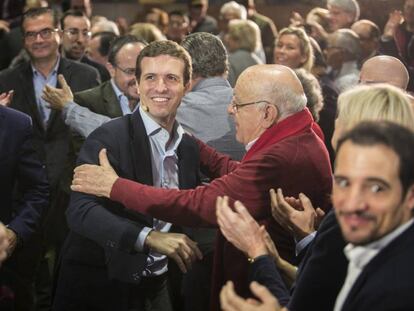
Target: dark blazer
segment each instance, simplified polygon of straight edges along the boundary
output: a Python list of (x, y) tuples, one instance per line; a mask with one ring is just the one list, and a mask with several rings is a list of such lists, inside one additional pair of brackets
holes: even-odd
[(392, 310), (405, 311), (414, 310), (414, 301), (413, 288), (414, 270), (412, 266), (414, 261), (414, 223), (409, 228), (393, 241), (368, 263), (357, 279), (347, 297), (343, 306), (342, 311), (353, 311), (366, 310), (387, 311)]
[[(134, 248), (138, 235), (144, 226), (152, 227), (152, 217), (129, 211), (120, 204), (109, 200), (74, 192), (71, 196), (71, 202), (67, 212), (67, 220), (71, 230), (62, 253), (61, 264), (53, 309), (58, 310), (70, 303), (73, 307), (64, 310), (77, 310), (87, 305), (91, 308), (102, 310), (127, 310), (129, 284), (139, 284), (142, 272), (146, 265), (147, 254), (143, 252), (136, 252)], [(98, 152), (105, 147), (112, 165), (120, 176), (150, 185), (152, 184), (151, 154), (149, 141), (138, 109), (134, 114), (125, 116), (108, 122), (93, 132), (86, 140), (80, 152), (77, 164), (90, 163), (98, 163)], [(199, 182), (199, 158), (198, 147), (191, 137), (185, 134), (178, 149), (179, 183), (182, 189), (194, 188)]]
[(311, 310), (329, 311), (333, 310), (336, 299), (346, 277), (348, 262), (343, 252), (346, 243), (343, 238), (333, 210), (331, 210), (326, 216), (319, 228), (314, 240), (310, 246), (299, 268), (293, 293), (288, 307), (290, 311)]
[(100, 76), (101, 82), (105, 82), (111, 79), (111, 77), (106, 67), (99, 63), (92, 60), (85, 55), (85, 56), (82, 57), (80, 61), (85, 64), (90, 66), (94, 68), (98, 71)]
[[(30, 117), (13, 109), (4, 107), (0, 105), (0, 195), (1, 199), (0, 220), (11, 228), (25, 243), (38, 230), (42, 216), (47, 209), (49, 189), (46, 177), (46, 171), (42, 166), (33, 148), (32, 141), (32, 127)], [(13, 190), (16, 185), (22, 200), (13, 203)]]
[[(110, 81), (106, 81), (98, 86), (84, 91), (79, 92), (74, 94), (74, 102), (81, 106), (86, 107), (93, 112), (113, 118), (122, 117), (122, 112), (119, 101), (117, 98)], [(69, 187), (71, 183), (76, 160), (80, 150), (85, 140), (83, 136), (74, 131), (73, 130), (71, 137), (71, 142), (69, 148), (69, 153), (65, 170), (62, 180), (62, 184), (64, 189), (67, 193), (71, 193)]]
[[(0, 195), (1, 199), (0, 208), (0, 221), (9, 226), (18, 236), (18, 244), (12, 255), (2, 266), (0, 270), (0, 285), (8, 285), (14, 291), (16, 302), (20, 299), (19, 304), (29, 308), (26, 298), (30, 297), (30, 289), (34, 280), (37, 263), (42, 250), (39, 241), (41, 220), (48, 206), (49, 192), (49, 187), (47, 182), (46, 171), (40, 162), (33, 148), (32, 141), (32, 126), (30, 118), (26, 115), (13, 109), (0, 106)], [(0, 310), (6, 308), (7, 299), (0, 299)]]
[[(10, 107), (28, 114), (32, 119), (33, 123), (34, 141), (34, 146), (42, 161), (46, 166), (52, 191), (58, 183), (61, 176), (68, 152), (69, 130), (65, 124), (59, 111), (53, 110), (51, 113), (47, 128), (45, 129), (41, 118), (39, 114), (38, 107), (35, 98), (35, 93), (32, 78), (33, 74), (30, 62), (26, 62), (12, 69), (6, 69), (0, 73), (0, 93), (11, 90), (15, 91)], [(58, 73), (63, 75), (73, 92), (77, 92), (94, 87), (99, 84), (97, 71), (89, 66), (66, 59), (61, 57)]]

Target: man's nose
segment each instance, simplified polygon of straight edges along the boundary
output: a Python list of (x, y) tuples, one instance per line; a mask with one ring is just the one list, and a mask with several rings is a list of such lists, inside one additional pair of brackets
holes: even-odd
[(366, 209), (368, 205), (366, 198), (363, 192), (359, 189), (355, 187), (350, 190), (345, 201), (345, 202), (343, 210), (349, 212), (353, 212), (362, 211)]
[(164, 80), (164, 79), (161, 78), (157, 80), (156, 85), (156, 90), (160, 92), (162, 92), (166, 90), (167, 88), (167, 86)]

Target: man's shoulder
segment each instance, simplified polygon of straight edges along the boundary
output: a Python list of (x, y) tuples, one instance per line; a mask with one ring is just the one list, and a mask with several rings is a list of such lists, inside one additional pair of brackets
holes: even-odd
[(12, 108), (6, 107), (0, 105), (0, 116), (4, 115), (3, 116), (7, 119), (5, 120), (14, 126), (19, 125), (21, 125), (26, 126), (31, 124), (31, 117), (26, 114)]
[(61, 58), (61, 68), (63, 68), (72, 72), (73, 73), (80, 74), (81, 76), (90, 75), (98, 76), (98, 72), (96, 69), (89, 65), (78, 62), (65, 58)]
[(233, 90), (229, 83), (226, 79), (222, 78), (207, 78), (202, 80), (188, 93), (183, 97), (182, 102), (184, 104), (190, 104), (197, 105), (200, 103), (214, 101), (214, 103), (219, 103), (225, 101), (229, 104), (233, 95)]
[(5, 69), (0, 71), (0, 80), (3, 82), (12, 81), (20, 74), (26, 72), (29, 65), (27, 62), (24, 62), (14, 67)]
[(113, 91), (110, 81), (106, 81), (97, 86), (90, 89), (85, 90), (78, 92), (74, 94), (75, 98), (75, 102), (76, 102), (76, 98), (79, 98), (83, 100), (89, 99), (87, 100), (94, 100), (92, 99), (101, 100), (103, 96), (104, 97), (105, 92)]

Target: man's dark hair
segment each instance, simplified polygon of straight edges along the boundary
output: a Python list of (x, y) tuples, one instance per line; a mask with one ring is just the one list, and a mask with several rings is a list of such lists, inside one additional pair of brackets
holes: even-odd
[(79, 10), (67, 10), (63, 15), (60, 20), (61, 29), (64, 30), (64, 23), (65, 19), (69, 16), (78, 17), (83, 17), (89, 20), (89, 19), (85, 14), (85, 13)]
[(221, 40), (212, 34), (203, 32), (200, 32), (191, 34), (184, 38), (181, 45), (190, 55), (192, 59), (193, 73), (192, 71), (194, 77), (200, 77), (205, 78), (209, 77), (220, 76), (227, 72), (228, 68), (228, 59), (227, 52)]
[(359, 145), (364, 146), (383, 145), (389, 148), (395, 152), (399, 158), (399, 175), (403, 190), (403, 195), (405, 195), (409, 187), (414, 184), (414, 135), (412, 131), (405, 127), (388, 121), (374, 121), (369, 122), (362, 122), (343, 136), (338, 142), (337, 153), (339, 153), (341, 147), (345, 142), (349, 140), (353, 143)]
[(116, 58), (118, 53), (122, 48), (124, 46), (127, 44), (132, 43), (140, 43), (146, 46), (147, 44), (146, 42), (132, 35), (125, 35), (116, 38), (112, 40), (109, 50), (108, 58), (108, 62), (114, 66), (118, 63), (117, 62)]
[[(157, 41), (152, 42), (143, 49), (140, 53), (137, 59), (136, 70), (136, 77), (139, 82), (141, 74), (141, 63), (143, 58), (148, 57), (155, 57), (163, 55), (168, 55), (172, 57), (178, 58), (184, 62), (184, 73), (183, 71), (184, 85), (185, 85), (191, 80), (192, 72), (192, 66), (191, 57), (188, 53), (183, 47), (172, 41), (169, 40)], [(162, 64), (159, 65), (162, 66)]]
[(36, 18), (42, 15), (49, 14), (52, 16), (53, 20), (53, 27), (58, 28), (59, 28), (59, 18), (57, 12), (50, 8), (46, 7), (42, 7), (40, 8), (32, 8), (26, 11), (23, 16), (22, 21), (22, 30), (25, 31), (24, 27), (23, 26), (26, 19), (31, 19)]
[(106, 31), (102, 31), (104, 32), (99, 32), (95, 33), (92, 35), (92, 39), (99, 37), (99, 42), (98, 51), (101, 56), (108, 56), (110, 51), (110, 49), (112, 42), (116, 37), (117, 39), (117, 35), (112, 32)]
[(178, 10), (174, 10), (168, 13), (169, 17), (174, 16), (179, 16), (186, 20), (188, 22), (189, 22), (189, 18), (188, 14), (185, 13), (185, 12)]

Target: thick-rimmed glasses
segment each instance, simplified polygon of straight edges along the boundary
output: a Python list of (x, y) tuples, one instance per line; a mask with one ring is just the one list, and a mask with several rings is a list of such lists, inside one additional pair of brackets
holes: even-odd
[(251, 102), (240, 104), (237, 103), (233, 97), (233, 99), (231, 103), (233, 113), (237, 113), (238, 112), (240, 108), (251, 105), (262, 103), (269, 103), (268, 101), (262, 100)]
[(129, 76), (135, 76), (136, 70), (135, 68), (123, 68), (115, 64), (114, 67), (118, 68), (121, 71), (125, 74)]
[(88, 39), (90, 38), (92, 34), (91, 31), (86, 30), (82, 30), (75, 28), (69, 28), (62, 31), (71, 39), (78, 39), (81, 34), (84, 38)]
[(51, 38), (53, 33), (57, 32), (60, 30), (56, 28), (55, 29), (49, 28), (45, 28), (37, 32), (30, 32), (32, 31), (26, 32), (24, 33), (24, 37), (26, 41), (35, 41), (39, 34), (42, 39), (47, 40)]

